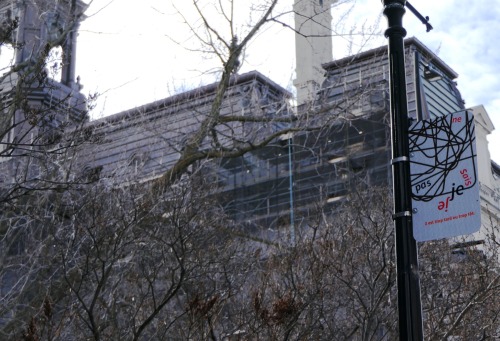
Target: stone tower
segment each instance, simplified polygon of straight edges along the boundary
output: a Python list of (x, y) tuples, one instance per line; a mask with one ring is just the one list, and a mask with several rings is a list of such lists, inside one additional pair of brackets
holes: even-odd
[[(53, 136), (60, 136), (64, 127), (87, 119), (86, 99), (80, 92), (80, 86), (75, 78), (76, 40), (78, 23), (82, 18), (86, 5), (80, 0), (0, 0), (0, 43), (13, 45), (14, 57), (12, 68), (0, 75), (0, 157), (0, 162), (17, 153), (24, 153), (26, 149), (19, 146), (29, 146), (28, 150), (33, 150), (54, 140)], [(57, 48), (62, 54), (59, 67), (59, 78), (50, 78), (47, 62), (50, 52)]]
[(313, 99), (316, 92), (324, 79), (324, 71), (321, 65), (329, 62), (333, 60), (332, 49), (332, 40), (331, 25), (332, 17), (330, 9), (332, 4), (337, 0), (295, 0), (294, 5), (295, 20), (296, 68), (296, 79), (293, 81), (297, 91), (297, 105), (303, 104)]

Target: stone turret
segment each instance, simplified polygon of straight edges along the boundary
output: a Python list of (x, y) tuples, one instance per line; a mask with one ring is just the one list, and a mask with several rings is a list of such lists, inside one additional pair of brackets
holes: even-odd
[[(25, 149), (18, 147), (28, 145), (30, 150), (50, 143), (56, 136), (60, 136), (67, 125), (77, 124), (87, 119), (86, 99), (80, 92), (80, 86), (75, 76), (77, 25), (82, 18), (87, 5), (80, 0), (0, 0), (0, 36), (2, 44), (10, 44), (15, 52), (12, 68), (0, 76), (0, 144), (1, 162), (9, 158), (3, 156), (25, 153)], [(57, 64), (58, 73), (54, 72), (54, 77), (48, 77), (51, 65), (47, 65), (53, 51), (58, 49), (60, 58)]]
[(6, 42), (15, 46), (15, 64), (19, 65), (30, 60), (35, 62), (41, 51), (46, 48), (49, 43), (55, 47), (59, 46), (62, 51), (62, 62), (61, 79), (56, 80), (67, 86), (73, 87), (75, 83), (76, 34), (83, 12), (86, 8), (86, 4), (79, 0), (0, 0), (0, 17), (1, 27), (8, 27), (13, 21), (17, 21), (17, 27), (10, 35)]

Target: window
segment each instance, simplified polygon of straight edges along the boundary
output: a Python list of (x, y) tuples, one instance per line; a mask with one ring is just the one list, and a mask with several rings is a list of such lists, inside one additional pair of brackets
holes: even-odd
[(58, 46), (51, 49), (45, 61), (46, 65), (47, 73), (48, 77), (56, 81), (61, 81), (62, 75), (63, 52), (62, 47)]

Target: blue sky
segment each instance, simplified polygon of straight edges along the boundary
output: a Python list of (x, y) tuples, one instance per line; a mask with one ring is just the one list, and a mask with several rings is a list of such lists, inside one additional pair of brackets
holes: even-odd
[[(497, 129), (489, 137), (491, 158), (500, 164), (500, 130), (500, 34), (500, 0), (413, 0), (409, 2), (423, 15), (429, 17), (434, 29), (427, 34), (424, 27), (408, 9), (404, 19), (404, 25), (407, 31), (407, 37), (415, 36), (434, 52), (446, 63), (460, 75), (457, 79), (458, 87), (466, 103), (466, 108), (482, 104), (485, 108)], [(359, 0), (355, 16), (362, 22), (362, 18), (367, 18), (381, 7), (379, 0)], [(376, 46), (384, 44), (384, 39), (376, 38), (374, 42)], [(384, 17), (380, 24), (382, 29), (386, 27), (386, 21)]]

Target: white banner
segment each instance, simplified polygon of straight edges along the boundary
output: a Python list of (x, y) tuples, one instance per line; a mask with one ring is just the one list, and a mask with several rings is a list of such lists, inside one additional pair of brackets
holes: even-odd
[(480, 229), (480, 205), (479, 186), (475, 140), (475, 127), (472, 112), (463, 111), (458, 113), (451, 114), (431, 120), (425, 120), (417, 122), (411, 126), (409, 134), (410, 142), (411, 181), (412, 191), (413, 223), (414, 238), (418, 241), (425, 241), (474, 233)]

